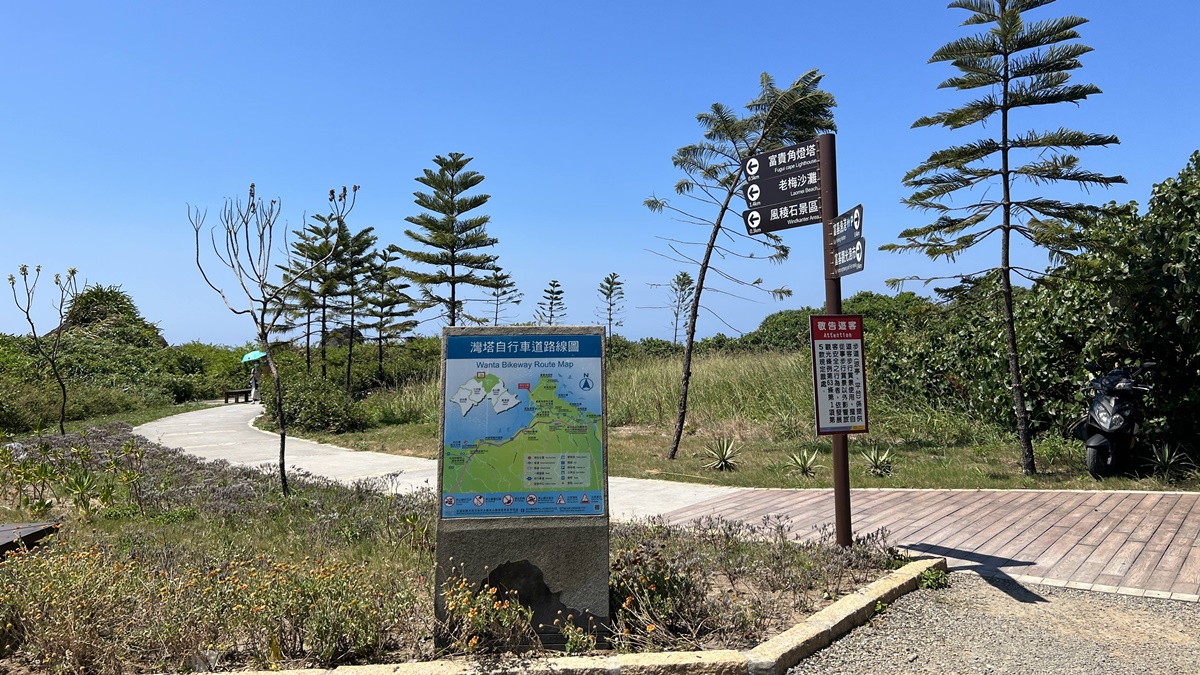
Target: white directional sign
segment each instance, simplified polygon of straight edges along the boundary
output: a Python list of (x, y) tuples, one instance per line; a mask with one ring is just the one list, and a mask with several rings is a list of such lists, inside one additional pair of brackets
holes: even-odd
[(817, 139), (750, 157), (743, 161), (743, 166), (746, 182), (750, 183), (775, 180), (810, 170), (816, 167), (819, 161), (817, 150)]

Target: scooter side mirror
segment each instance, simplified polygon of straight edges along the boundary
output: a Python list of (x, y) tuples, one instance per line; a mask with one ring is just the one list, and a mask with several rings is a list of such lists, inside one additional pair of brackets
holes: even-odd
[(1139, 369), (1144, 371), (1151, 370), (1157, 367), (1157, 362), (1149, 361), (1151, 362), (1143, 362), (1139, 367)]

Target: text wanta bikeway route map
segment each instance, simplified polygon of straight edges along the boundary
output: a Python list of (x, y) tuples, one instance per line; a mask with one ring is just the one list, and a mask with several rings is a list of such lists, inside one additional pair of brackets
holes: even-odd
[(442, 514), (443, 518), (604, 515), (603, 416), (601, 342), (600, 335), (519, 335), (447, 336), (442, 484)]

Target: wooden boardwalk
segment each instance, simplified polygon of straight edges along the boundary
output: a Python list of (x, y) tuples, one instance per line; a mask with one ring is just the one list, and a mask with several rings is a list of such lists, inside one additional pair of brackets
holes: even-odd
[(4, 552), (17, 549), (23, 546), (32, 546), (42, 539), (55, 532), (58, 528), (58, 523), (0, 523), (0, 558)]
[[(1021, 582), (1200, 602), (1200, 494), (1085, 491), (909, 490), (852, 490), (852, 525), (856, 535), (887, 528), (889, 543), (909, 550), (946, 557), (952, 569), (972, 570), (989, 577), (1009, 577)], [(663, 514), (670, 522), (684, 522), (711, 514), (757, 524), (765, 515), (789, 518), (793, 534), (806, 539), (834, 519), (832, 490), (767, 490), (747, 489), (723, 498)]]

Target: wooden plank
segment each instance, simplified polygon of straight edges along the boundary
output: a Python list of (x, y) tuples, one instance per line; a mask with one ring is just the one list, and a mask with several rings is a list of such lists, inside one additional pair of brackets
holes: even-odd
[[(1107, 493), (1102, 503), (1094, 509), (1093, 513), (1096, 523), (1088, 533), (1078, 543), (1089, 546), (1098, 547), (1107, 539), (1097, 531), (1111, 529), (1120, 516), (1114, 518), (1113, 513), (1122, 513), (1121, 509), (1132, 509), (1133, 503), (1124, 506), (1127, 501), (1122, 493)], [(1056, 539), (1071, 528), (1062, 528), (1057, 530), (1049, 530), (1026, 545), (1017, 555), (1023, 558), (1039, 560)], [(1126, 535), (1122, 534), (1119, 538), (1123, 542)], [(1099, 568), (1092, 573), (1099, 573)]]
[(1123, 519), (1117, 527), (1116, 531), (1124, 532), (1132, 534), (1146, 517), (1151, 514), (1163, 496), (1158, 493), (1148, 493), (1141, 495), (1141, 499), (1127, 517)]
[[(769, 491), (763, 490), (750, 493), (738, 504), (738, 508), (720, 511), (721, 515), (728, 519), (741, 521), (746, 523), (757, 524), (764, 515), (783, 513), (790, 515), (797, 512), (808, 512), (805, 504), (819, 501), (820, 497), (787, 491)], [(832, 501), (832, 495), (827, 498)]]
[(942, 514), (938, 517), (947, 517), (979, 502), (976, 493), (959, 491), (934, 491), (919, 494), (910, 502), (905, 503), (879, 519), (872, 522), (871, 526), (875, 528), (884, 527), (888, 529), (893, 540), (907, 537), (928, 524), (927, 520), (931, 515)]
[[(1134, 495), (1119, 494), (1119, 504), (1080, 541), (1081, 544), (1094, 547), (1091, 554), (1079, 567), (1073, 575), (1073, 580), (1085, 583), (1098, 583), (1098, 578), (1112, 561), (1114, 557), (1128, 541), (1128, 533), (1115, 531), (1123, 516), (1128, 514), (1140, 499), (1133, 499)], [(1125, 584), (1109, 584), (1119, 586)]]
[(31, 547), (35, 545), (42, 539), (57, 531), (59, 526), (57, 523), (6, 523), (0, 525), (0, 559), (6, 551), (19, 550), (22, 546)]
[(1168, 547), (1178, 533), (1179, 529), (1187, 515), (1187, 509), (1177, 508), (1183, 495), (1175, 495), (1175, 500), (1163, 500), (1160, 504), (1159, 512), (1166, 511), (1164, 515), (1144, 547), (1142, 552), (1134, 561), (1126, 577), (1125, 585), (1150, 590), (1169, 590), (1172, 583), (1161, 584), (1156, 588), (1151, 586), (1150, 581), (1153, 574), (1160, 563)]
[(894, 523), (904, 518), (905, 514), (928, 503), (929, 501), (941, 498), (942, 492), (927, 493), (905, 490), (895, 492), (890, 499), (876, 499), (866, 503), (856, 501), (853, 510), (853, 524), (856, 532), (869, 533), (877, 532), (883, 529), (887, 531), (889, 542), (894, 539)]
[(1066, 544), (1066, 551), (1052, 567), (1042, 576), (1048, 579), (1071, 581), (1075, 580), (1072, 575), (1077, 571), (1080, 565), (1092, 555), (1096, 547), (1079, 544), (1081, 536), (1068, 531), (1061, 540)]
[(1012, 526), (996, 536), (986, 545), (994, 557), (1034, 562), (1037, 558), (1021, 555), (1027, 546), (1038, 539), (1041, 535), (1056, 525), (1063, 526), (1064, 520), (1079, 507), (1095, 508), (1088, 503), (1095, 501), (1103, 503), (1103, 495), (1096, 496), (1085, 493), (1070, 493), (1065, 495), (1058, 495), (1053, 499), (1048, 499), (1037, 507), (1029, 512)]
[(1078, 515), (1092, 512), (1092, 504), (1105, 501), (1102, 495), (1094, 494), (1076, 502), (1076, 506), (1062, 519), (1057, 527), (1066, 528), (1055, 543), (1049, 546), (1050, 555), (1058, 558), (1052, 566), (1048, 565), (1045, 555), (1038, 557), (1036, 562), (1026, 574), (1053, 579), (1074, 580), (1070, 575), (1090, 556), (1094, 547), (1079, 543), (1095, 525), (1092, 520), (1085, 519)]
[[(1000, 516), (991, 520), (988, 526), (978, 531), (962, 544), (969, 545), (975, 550), (994, 550), (988, 544), (1000, 537), (1001, 543), (1011, 537), (1016, 529), (1030, 522), (1030, 518), (1048, 513), (1053, 510), (1056, 494), (1032, 493), (1032, 499), (1013, 508), (1008, 509)], [(1065, 498), (1072, 498), (1068, 494)]]
[(1095, 579), (1094, 583), (1113, 586), (1123, 586), (1129, 566), (1141, 551), (1143, 546), (1142, 542), (1130, 541), (1126, 540), (1111, 557), (1108, 563)]
[(1058, 526), (1054, 529), (1060, 533), (1057, 539), (1050, 544), (1037, 558), (1037, 562), (1026, 573), (1032, 576), (1058, 580), (1071, 580), (1063, 576), (1068, 571), (1073, 572), (1094, 552), (1096, 545), (1080, 544), (1084, 538), (1094, 528), (1094, 523), (1077, 520), (1073, 526)]
[(1171, 589), (1172, 593), (1191, 594), (1200, 594), (1200, 546), (1195, 545), (1187, 552), (1187, 556), (1176, 577)]
[(1200, 495), (1191, 494), (1182, 496), (1175, 509), (1184, 513), (1176, 529), (1175, 535), (1171, 540), (1147, 582), (1146, 587), (1152, 590), (1170, 591), (1175, 586), (1179, 573), (1192, 550), (1196, 548), (1196, 540), (1200, 532)]
[[(1109, 539), (1109, 534), (1115, 532), (1117, 527), (1141, 500), (1141, 495), (1127, 493), (1113, 493), (1114, 497), (1118, 500), (1116, 504), (1104, 519), (1084, 537), (1081, 543), (1096, 546)], [(1127, 537), (1127, 533), (1120, 533), (1122, 541)]]
[(906, 535), (902, 540), (912, 545), (929, 543), (944, 547), (950, 547), (958, 542), (951, 540), (953, 533), (971, 525), (981, 528), (986, 525), (986, 519), (989, 515), (1000, 511), (1019, 499), (1021, 495), (1030, 493), (982, 491), (978, 493), (972, 493), (976, 500), (968, 506), (949, 512)]
[(1013, 492), (1012, 496), (1005, 496), (989, 503), (989, 507), (973, 513), (970, 520), (956, 524), (952, 522), (940, 532), (931, 532), (924, 538), (947, 549), (960, 549), (965, 542), (994, 523), (996, 519), (1011, 513), (1018, 512), (1026, 507), (1028, 503), (1036, 501), (1038, 497), (1037, 492)]
[(1180, 495), (1160, 495), (1160, 499), (1155, 503), (1153, 508), (1146, 514), (1130, 534), (1130, 541), (1148, 542), (1157, 531), (1174, 506), (1178, 502)]

